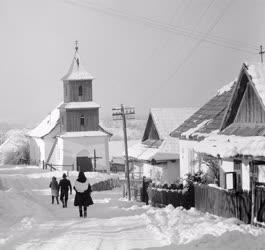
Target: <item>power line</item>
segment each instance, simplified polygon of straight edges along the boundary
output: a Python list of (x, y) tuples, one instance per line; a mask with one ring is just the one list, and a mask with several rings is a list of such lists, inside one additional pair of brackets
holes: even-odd
[[(153, 28), (169, 32), (188, 37), (192, 39), (199, 40), (204, 37), (205, 37), (205, 33), (199, 31), (195, 32), (191, 30), (180, 26), (170, 25), (165, 24), (149, 18), (133, 15), (127, 11), (122, 11), (116, 10), (112, 8), (104, 6), (105, 7), (99, 7), (99, 4), (91, 3), (84, 1), (82, 1), (86, 3), (75, 2), (68, 0), (64, 0), (64, 2), (75, 6), (88, 8), (98, 12), (117, 17), (124, 19), (131, 20), (135, 21), (139, 23), (143, 23)], [(212, 44), (226, 48), (234, 49), (241, 46), (241, 51), (246, 51), (244, 52), (249, 53), (253, 54), (256, 53), (257, 47), (252, 44), (244, 43), (241, 41), (231, 40), (224, 38), (220, 36), (212, 35), (211, 37), (209, 36), (202, 41)]]
[(216, 26), (221, 20), (223, 17), (225, 13), (228, 9), (232, 3), (232, 0), (229, 1), (229, 2), (221, 12), (219, 16), (218, 16), (216, 20), (213, 24), (209, 29), (205, 35), (205, 36), (200, 39), (193, 47), (191, 50), (183, 60), (182, 63), (180, 63), (174, 71), (166, 80), (167, 81), (163, 81), (163, 83), (170, 81), (175, 75), (182, 67), (190, 58), (196, 50), (207, 37), (213, 30)]

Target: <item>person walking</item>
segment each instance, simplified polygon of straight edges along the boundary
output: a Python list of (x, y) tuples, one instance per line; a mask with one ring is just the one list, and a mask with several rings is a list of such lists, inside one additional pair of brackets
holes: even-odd
[(70, 191), (70, 196), (72, 193), (72, 188), (70, 180), (68, 180), (66, 174), (64, 173), (62, 177), (64, 179), (61, 179), (59, 183), (60, 195), (60, 199), (63, 205), (63, 208), (66, 208), (67, 207), (68, 195), (69, 189)]
[(145, 202), (147, 206), (149, 204), (148, 202), (149, 198), (148, 196), (148, 192), (149, 180), (148, 182), (145, 176), (143, 176), (142, 188), (143, 202)]
[(92, 199), (91, 196), (92, 189), (91, 191), (91, 186), (84, 173), (85, 172), (79, 172), (79, 174), (77, 180), (76, 180), (74, 185), (74, 189), (76, 192), (75, 198), (74, 201), (74, 206), (78, 206), (79, 208), (79, 213), (80, 217), (82, 217), (86, 218), (87, 216), (87, 207), (90, 205), (94, 204)]
[(52, 200), (52, 204), (54, 204), (54, 199), (55, 197), (58, 205), (59, 203), (58, 197), (59, 195), (59, 185), (57, 181), (55, 176), (53, 176), (49, 186), (51, 189)]

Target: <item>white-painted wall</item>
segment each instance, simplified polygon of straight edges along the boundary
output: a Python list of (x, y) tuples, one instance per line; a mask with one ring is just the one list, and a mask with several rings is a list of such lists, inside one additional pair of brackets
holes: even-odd
[(242, 164), (242, 189), (245, 190), (250, 190), (250, 170), (249, 161), (243, 161)]
[(81, 152), (85, 150), (88, 152), (88, 157), (93, 157), (94, 155), (94, 148), (96, 151), (96, 153), (98, 157), (102, 157), (102, 159), (97, 159), (97, 170), (104, 170), (109, 171), (110, 169), (109, 163), (108, 136), (106, 135), (107, 136), (84, 137), (62, 138), (60, 138), (60, 144), (59, 142), (62, 158), (62, 164), (65, 165), (70, 165), (74, 164), (74, 169), (77, 169), (76, 162), (76, 158), (80, 153)]
[(35, 137), (31, 137), (30, 142), (30, 163), (36, 165), (36, 164), (40, 164), (40, 162), (44, 160), (45, 152), (45, 147), (44, 140), (40, 138)]
[(188, 173), (193, 173), (199, 170), (200, 166), (199, 158), (198, 158), (197, 154), (194, 150), (195, 145), (196, 145), (200, 142), (196, 141), (186, 140), (181, 140), (180, 138), (179, 142), (180, 152), (180, 177), (182, 177), (182, 178)]
[(151, 179), (156, 182), (160, 182), (162, 184), (166, 183), (171, 184), (175, 182), (180, 177), (179, 160), (175, 161), (177, 162), (169, 162), (162, 164), (156, 165), (152, 165), (148, 163), (135, 163), (134, 166), (134, 172), (138, 174), (140, 172), (142, 172), (142, 176), (146, 176), (146, 177)]

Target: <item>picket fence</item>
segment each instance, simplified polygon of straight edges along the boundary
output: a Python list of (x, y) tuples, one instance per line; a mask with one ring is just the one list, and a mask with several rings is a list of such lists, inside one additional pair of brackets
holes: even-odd
[[(251, 223), (251, 205), (252, 201), (251, 196), (251, 192), (243, 191), (245, 192), (229, 192), (225, 190), (210, 186), (201, 184), (194, 184), (195, 208), (201, 211), (210, 213), (227, 218), (234, 217), (246, 223)], [(256, 187), (255, 192), (255, 208), (254, 212), (255, 216), (259, 222), (265, 222), (265, 189), (261, 187)]]
[(177, 190), (169, 190), (153, 188), (149, 188), (148, 190), (149, 202), (150, 202), (152, 206), (161, 207), (171, 204), (175, 207), (181, 206), (187, 209), (194, 207), (194, 189), (192, 185), (189, 189)]

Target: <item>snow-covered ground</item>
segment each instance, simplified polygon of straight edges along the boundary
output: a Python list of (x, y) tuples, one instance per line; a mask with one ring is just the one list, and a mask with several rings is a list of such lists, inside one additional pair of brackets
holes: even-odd
[[(141, 203), (127, 201), (121, 198), (121, 189), (116, 189), (111, 191), (95, 192), (91, 194), (95, 204), (88, 208), (88, 218), (78, 218), (78, 209), (73, 206), (74, 195), (70, 196), (69, 206), (65, 210), (59, 205), (51, 205), (50, 192), (48, 188), (50, 178), (49, 173), (33, 167), (28, 168), (15, 166), (0, 167), (0, 249), (65, 249), (96, 249), (116, 250), (133, 249), (258, 249), (264, 249), (265, 241), (265, 230), (255, 228), (241, 223), (235, 219), (226, 219), (211, 215), (202, 213), (194, 209), (186, 210), (179, 208), (175, 209), (171, 206), (161, 209), (146, 206)], [(95, 182), (95, 177), (100, 180), (99, 173), (89, 177), (91, 182)], [(61, 176), (61, 173), (51, 172), (56, 175)], [(109, 178), (102, 174), (102, 179)], [(75, 178), (74, 174), (71, 179)]]

